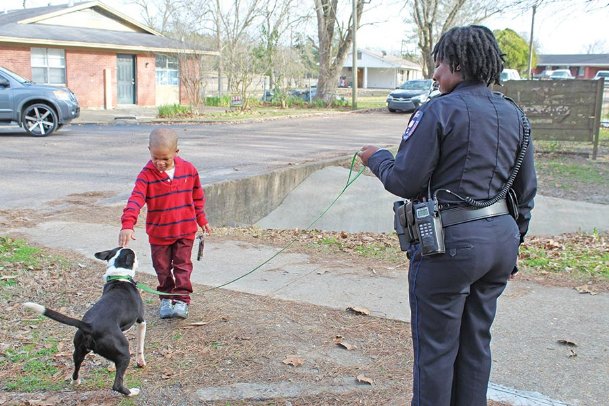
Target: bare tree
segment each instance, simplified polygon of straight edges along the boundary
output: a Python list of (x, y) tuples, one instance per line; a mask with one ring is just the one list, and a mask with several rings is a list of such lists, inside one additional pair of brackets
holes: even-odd
[(260, 37), (262, 46), (258, 48), (258, 54), (266, 68), (265, 73), (269, 78), (269, 88), (274, 90), (276, 77), (281, 75), (277, 68), (281, 67), (275, 64), (280, 48), (281, 40), (290, 29), (301, 21), (302, 17), (297, 17), (295, 12), (296, 0), (267, 0), (262, 9), (262, 23), (260, 31)]
[(492, 2), (481, 2), (477, 0), (409, 0), (404, 7), (410, 10), (410, 16), (405, 21), (414, 23), (415, 31), (415, 37), (421, 58), (424, 77), (431, 77), (434, 69), (434, 63), (431, 53), (434, 45), (442, 34), (454, 26), (466, 24), (478, 23), (492, 16), (503, 12), (508, 9), (519, 8), (523, 10), (535, 1), (529, 0), (500, 0)]
[(132, 0), (132, 3), (138, 6), (141, 11), (145, 25), (154, 29), (159, 32), (164, 34), (172, 31), (175, 27), (175, 20), (179, 19), (180, 7), (180, 3), (173, 0)]
[(222, 63), (226, 69), (227, 84), (229, 91), (239, 91), (236, 79), (239, 74), (234, 69), (242, 65), (238, 59), (243, 57), (242, 48), (242, 44), (251, 43), (251, 38), (250, 31), (254, 23), (258, 21), (261, 15), (261, 11), (260, 6), (261, 0), (232, 0), (230, 7), (222, 7), (220, 0), (216, 0), (215, 17), (217, 24), (217, 35), (222, 45), (220, 50), (221, 54)]
[[(338, 0), (314, 0), (315, 8), (317, 19), (318, 38), (317, 49), (319, 57), (319, 74), (318, 78), (316, 98), (329, 102), (332, 95), (337, 86), (338, 78), (346, 57), (350, 49), (353, 39), (353, 16), (351, 12), (348, 13), (349, 17), (346, 24), (341, 24), (338, 12)], [(356, 2), (356, 22), (361, 21), (361, 17), (364, 9), (364, 0), (352, 0)]]
[(596, 54), (605, 53), (605, 50), (609, 50), (607, 46), (607, 42), (604, 40), (599, 39), (585, 46), (585, 53), (588, 54)]
[(182, 99), (188, 102), (192, 107), (194, 113), (200, 113), (205, 103), (205, 96), (207, 92), (207, 76), (213, 67), (212, 64), (214, 59), (210, 57), (208, 53), (204, 51), (187, 51), (177, 54), (180, 70), (180, 84), (185, 95)]

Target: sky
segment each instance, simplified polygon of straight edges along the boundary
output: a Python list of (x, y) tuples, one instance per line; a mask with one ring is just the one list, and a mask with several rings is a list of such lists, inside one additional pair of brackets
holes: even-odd
[[(573, 54), (586, 53), (591, 45), (595, 44), (594, 53), (609, 53), (609, 6), (585, 12), (584, 0), (572, 0), (565, 3), (568, 7), (555, 4), (542, 4), (537, 10), (533, 35), (540, 54)], [(412, 50), (402, 43), (406, 30), (401, 13), (406, 13), (400, 6), (404, 1), (390, 0), (371, 0), (366, 7), (371, 7), (362, 19), (363, 26), (357, 32), (357, 44), (359, 48), (368, 48), (386, 51), (391, 54), (396, 54), (403, 50)], [(531, 30), (531, 21), (532, 11), (524, 13), (513, 13), (482, 22), (492, 29), (502, 29), (509, 28), (515, 31), (528, 41)], [(128, 5), (130, 0), (102, 0), (105, 4), (137, 19), (138, 10)], [(43, 6), (49, 4), (66, 4), (70, 0), (25, 0), (28, 7)], [(23, 0), (0, 0), (0, 13), (3, 9), (22, 8)]]

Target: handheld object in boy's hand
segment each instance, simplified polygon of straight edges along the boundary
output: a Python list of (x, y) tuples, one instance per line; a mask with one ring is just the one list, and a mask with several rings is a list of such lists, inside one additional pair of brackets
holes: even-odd
[(204, 248), (204, 234), (203, 236), (202, 234), (197, 237), (199, 241), (197, 255), (197, 261), (200, 261), (202, 257)]

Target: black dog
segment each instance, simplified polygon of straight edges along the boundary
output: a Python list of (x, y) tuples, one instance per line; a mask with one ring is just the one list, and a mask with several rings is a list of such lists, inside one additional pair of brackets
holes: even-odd
[(92, 351), (115, 363), (116, 373), (112, 389), (127, 396), (134, 396), (139, 394), (140, 390), (136, 388), (128, 389), (123, 384), (123, 378), (130, 361), (129, 342), (122, 332), (137, 324), (136, 336), (137, 344), (136, 360), (138, 367), (145, 367), (144, 352), (144, 342), (146, 327), (143, 302), (133, 279), (137, 265), (137, 259), (134, 251), (128, 248), (120, 248), (96, 253), (95, 257), (101, 260), (107, 261), (107, 269), (104, 275), (105, 283), (102, 296), (84, 315), (82, 320), (74, 319), (35, 303), (24, 303), (25, 307), (61, 323), (79, 328), (74, 337), (75, 348), (73, 353), (74, 369), (72, 377), (73, 383), (80, 384), (79, 369), (86, 355)]

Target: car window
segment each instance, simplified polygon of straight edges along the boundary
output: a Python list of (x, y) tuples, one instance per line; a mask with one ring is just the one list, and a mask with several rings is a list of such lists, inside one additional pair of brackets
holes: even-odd
[(21, 83), (30, 83), (30, 81), (9, 70), (5, 68), (0, 68), (0, 73), (1, 71), (4, 75), (8, 76)]
[(406, 82), (400, 86), (401, 89), (408, 90), (425, 90), (430, 89), (430, 88), (432, 81), (428, 80), (412, 80)]

